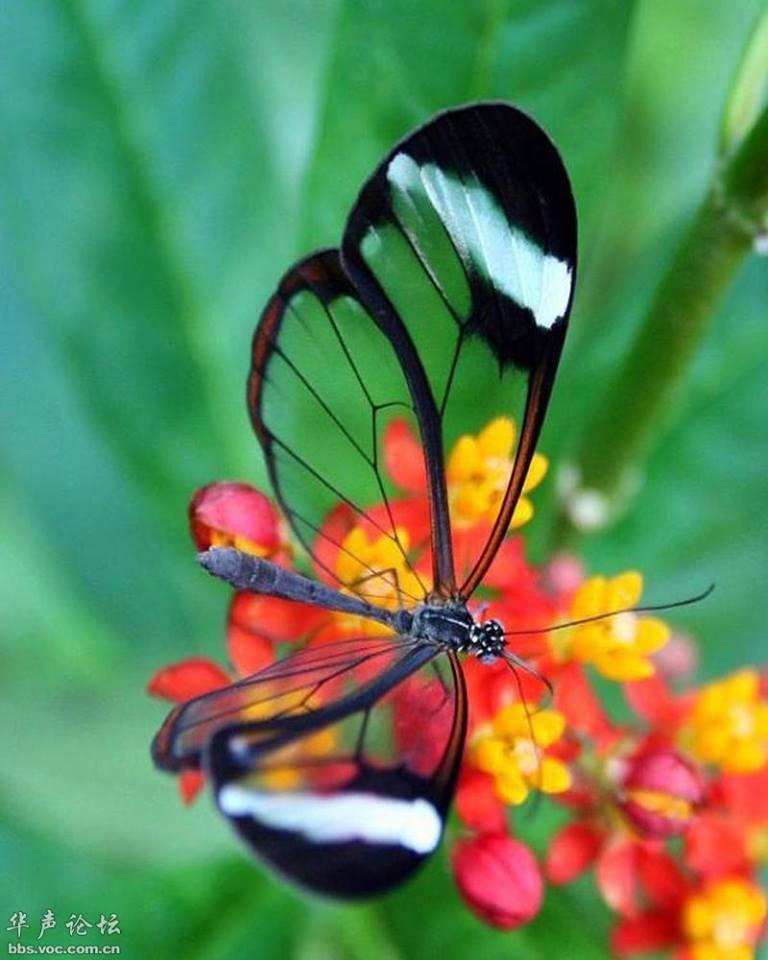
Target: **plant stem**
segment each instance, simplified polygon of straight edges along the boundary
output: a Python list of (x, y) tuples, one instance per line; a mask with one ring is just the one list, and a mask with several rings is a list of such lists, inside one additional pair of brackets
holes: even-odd
[(597, 405), (592, 419), (588, 422), (576, 460), (581, 491), (592, 491), (611, 503), (631, 467), (646, 450), (659, 420), (688, 368), (698, 346), (737, 269), (750, 252), (768, 213), (768, 106), (733, 155), (718, 172), (712, 186), (688, 228), (662, 280), (625, 359)]

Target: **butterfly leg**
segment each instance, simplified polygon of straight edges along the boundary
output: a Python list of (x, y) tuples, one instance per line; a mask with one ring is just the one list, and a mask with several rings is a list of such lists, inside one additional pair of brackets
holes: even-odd
[[(357, 588), (376, 578), (383, 580), (388, 583), (387, 576), (391, 575), (393, 581), (392, 585), (396, 591), (398, 607), (402, 609), (406, 606), (397, 569), (394, 567), (388, 567), (365, 575), (361, 577), (349, 584), (350, 588), (358, 592)], [(360, 593), (361, 598), (365, 595)]]

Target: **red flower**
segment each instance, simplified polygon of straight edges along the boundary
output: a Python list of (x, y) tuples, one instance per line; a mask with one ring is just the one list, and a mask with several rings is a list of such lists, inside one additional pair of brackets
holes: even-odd
[(393, 419), (386, 427), (383, 440), (384, 460), (387, 472), (394, 483), (403, 491), (423, 496), (427, 489), (427, 474), (422, 445), (407, 422), (402, 419)]
[[(275, 660), (278, 643), (303, 641), (324, 622), (328, 620), (328, 615), (305, 605), (273, 597), (238, 592), (232, 596), (227, 619), (227, 650), (234, 672), (229, 672), (207, 658), (193, 657), (160, 669), (150, 680), (147, 691), (152, 695), (178, 704), (231, 684), (237, 678), (252, 675)], [(240, 483), (214, 483), (198, 490), (193, 496), (189, 509), (190, 528), (195, 545), (201, 550), (214, 546), (232, 546), (244, 551), (270, 557), (273, 561), (288, 563), (289, 552), (282, 538), (279, 514), (268, 497), (248, 485)], [(191, 803), (203, 785), (203, 774), (198, 771), (183, 771), (179, 778), (179, 789), (185, 803)]]
[(153, 696), (179, 703), (189, 700), (227, 685), (232, 681), (230, 675), (214, 662), (204, 657), (192, 657), (185, 660), (166, 666), (157, 671), (148, 684), (148, 692)]
[(722, 774), (711, 787), (708, 807), (693, 821), (686, 835), (684, 857), (687, 865), (702, 876), (710, 878), (739, 873), (747, 875), (755, 865), (768, 859), (768, 768), (753, 774)]
[(599, 888), (607, 904), (620, 915), (628, 917), (638, 917), (646, 903), (668, 905), (672, 900), (679, 899), (686, 887), (684, 875), (670, 854), (660, 844), (626, 837), (616, 837), (602, 850), (596, 865), (596, 877)]
[(597, 824), (577, 821), (564, 826), (552, 841), (547, 852), (545, 867), (545, 872), (548, 880), (555, 885), (567, 884), (580, 875), (594, 863), (604, 843), (605, 833)]
[(593, 689), (581, 664), (573, 661), (555, 667), (554, 676), (548, 672), (555, 685), (554, 705), (566, 716), (569, 728), (594, 740), (599, 751), (603, 752), (615, 744), (621, 735), (621, 731), (613, 725)]
[[(207, 658), (193, 657), (162, 668), (150, 679), (147, 689), (150, 695), (176, 703), (181, 703), (229, 685), (233, 678), (217, 664)], [(188, 805), (194, 800), (204, 783), (204, 776), (199, 770), (182, 771), (178, 779), (178, 786), (183, 802)]]
[(627, 770), (622, 779), (623, 798), (620, 804), (621, 809), (634, 828), (645, 837), (652, 839), (660, 839), (680, 834), (687, 829), (703, 799), (703, 782), (701, 776), (694, 766), (674, 750), (668, 749), (641, 753), (628, 761)]
[(520, 842), (503, 833), (482, 834), (460, 841), (454, 849), (452, 859), (454, 874), (458, 888), (464, 900), (479, 917), (492, 926), (505, 930), (511, 930), (528, 922), (538, 913), (543, 899), (543, 882), (539, 865), (530, 850)]
[(680, 724), (684, 719), (689, 709), (693, 694), (688, 694), (682, 697), (676, 697), (661, 673), (657, 671), (652, 677), (642, 680), (628, 682), (623, 684), (624, 694), (629, 704), (638, 716), (659, 732), (663, 732), (668, 740), (672, 741)]
[(678, 908), (666, 909), (659, 908), (646, 910), (633, 917), (624, 917), (615, 925), (611, 938), (611, 947), (613, 952), (621, 957), (639, 953), (644, 954), (662, 950), (676, 944), (680, 935), (680, 917)]
[(189, 519), (192, 536), (199, 550), (205, 550), (213, 546), (233, 546), (244, 551), (263, 556), (272, 556), (281, 548), (281, 540), (278, 515), (268, 496), (244, 483), (230, 482), (217, 482), (201, 488), (194, 494), (189, 507)]
[(461, 772), (455, 800), (458, 815), (466, 826), (482, 833), (503, 833), (507, 825), (506, 809), (496, 792), (494, 778), (488, 774), (465, 765)]
[(238, 674), (243, 677), (252, 675), (273, 661), (276, 654), (276, 645), (280, 643), (296, 643), (307, 639), (310, 634), (329, 619), (328, 613), (293, 601), (245, 592), (238, 592), (233, 595), (229, 610), (227, 626), (227, 642), (229, 657)]
[[(508, 651), (525, 663), (512, 669), (503, 657), (489, 665), (469, 656), (463, 663), (469, 701), (468, 752), (459, 774), (456, 796), (457, 815), (472, 834), (456, 843), (451, 860), (458, 889), (470, 908), (488, 924), (507, 931), (528, 922), (539, 910), (543, 895), (542, 870), (531, 851), (508, 833), (509, 782), (500, 794), (496, 772), (519, 771), (526, 786), (526, 764), (541, 758), (568, 771), (570, 787), (556, 798), (573, 816), (552, 838), (545, 859), (545, 876), (553, 885), (565, 884), (592, 868), (603, 899), (618, 916), (611, 943), (617, 955), (675, 947), (677, 960), (690, 960), (717, 946), (721, 930), (741, 924), (740, 947), (752, 948), (766, 905), (751, 880), (757, 864), (768, 857), (768, 765), (749, 773), (728, 773), (728, 751), (717, 740), (723, 729), (734, 738), (751, 717), (756, 727), (753, 739), (763, 752), (768, 713), (755, 671), (742, 671), (753, 694), (747, 717), (736, 694), (724, 720), (717, 714), (726, 684), (710, 685), (708, 704), (717, 723), (703, 731), (722, 771), (706, 792), (699, 770), (680, 751), (694, 749), (686, 735), (698, 692), (676, 693), (670, 684), (688, 677), (696, 650), (687, 638), (676, 636), (662, 653), (653, 654), (654, 676), (621, 684), (636, 717), (620, 726), (613, 721), (591, 679), (587, 642), (639, 643), (632, 612), (617, 625), (602, 619), (574, 654), (573, 608), (585, 577), (579, 559), (560, 555), (541, 570), (527, 562), (522, 536), (505, 537), (472, 604), (476, 619), (500, 619), (508, 633)], [(316, 577), (336, 585), (341, 580), (389, 607), (420, 601), (431, 572), (430, 517), (426, 466), (420, 440), (405, 420), (395, 419), (384, 430), (382, 457), (390, 478), (402, 494), (386, 503), (367, 504), (364, 517), (343, 502), (329, 511), (312, 548)], [(163, 668), (150, 680), (149, 693), (178, 704), (222, 687), (271, 663), (286, 644), (321, 644), (372, 628), (367, 622), (270, 597), (240, 592), (232, 596), (227, 623), (229, 670), (198, 656)], [(461, 437), (446, 462), (456, 571), (460, 582), (483, 551), (513, 453), (514, 424), (500, 417), (478, 435)], [(190, 527), (197, 549), (228, 545), (288, 565), (292, 558), (282, 520), (268, 497), (244, 483), (214, 483), (197, 491), (190, 506)], [(391, 690), (385, 698), (393, 741), (385, 746), (414, 772), (428, 778), (439, 764), (452, 715), (452, 702), (441, 684), (418, 673)], [(520, 717), (531, 731), (555, 710), (566, 719), (566, 733), (549, 743), (541, 736), (501, 736), (493, 725), (500, 712), (509, 717), (521, 713), (521, 702), (532, 708)], [(638, 573), (612, 579), (593, 578), (593, 594), (623, 582), (627, 600), (588, 604), (582, 614), (605, 615), (636, 602)], [(179, 776), (179, 790), (188, 804), (203, 785), (203, 774), (195, 769)], [(342, 763), (319, 767), (317, 785), (330, 788), (350, 771)], [(323, 689), (326, 698), (342, 694), (351, 680), (348, 674)], [(357, 667), (353, 681), (364, 684), (382, 663)], [(477, 765), (478, 744), (494, 742), (483, 770)], [(541, 456), (526, 489), (533, 489), (547, 467)], [(395, 525), (408, 559), (383, 533)], [(516, 524), (529, 520), (534, 508), (525, 497)], [(684, 832), (684, 842), (667, 848), (664, 841)], [(619, 681), (634, 672), (602, 673)]]

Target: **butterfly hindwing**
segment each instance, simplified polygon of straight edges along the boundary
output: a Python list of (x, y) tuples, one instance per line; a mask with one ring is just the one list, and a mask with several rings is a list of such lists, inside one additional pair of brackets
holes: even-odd
[(439, 843), (461, 755), (466, 711), (463, 681), (454, 658), (438, 656), (438, 648), (405, 638), (371, 637), (323, 645), (295, 654), (243, 682), (191, 701), (172, 721), (172, 730), (160, 740), (173, 766), (203, 767), (210, 776), (216, 803), (254, 853), (291, 880), (320, 893), (350, 898), (370, 896), (397, 884), (417, 868)]

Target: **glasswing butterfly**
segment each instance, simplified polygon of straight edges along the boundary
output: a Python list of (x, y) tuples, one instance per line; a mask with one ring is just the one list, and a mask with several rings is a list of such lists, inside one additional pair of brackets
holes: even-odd
[[(406, 879), (438, 847), (462, 758), (468, 709), (461, 657), (506, 658), (504, 626), (469, 609), (506, 535), (528, 473), (558, 367), (573, 295), (576, 266), (576, 211), (567, 175), (554, 144), (532, 119), (506, 103), (488, 102), (445, 111), (395, 145), (365, 184), (348, 219), (340, 248), (313, 253), (287, 271), (256, 326), (247, 392), (248, 406), (279, 505), (316, 571), (316, 579), (227, 547), (201, 554), (204, 567), (239, 588), (359, 617), (360, 635), (307, 646), (248, 678), (179, 706), (168, 717), (153, 742), (153, 760), (164, 771), (202, 769), (209, 776), (218, 807), (252, 851), (289, 879), (322, 894), (356, 899), (382, 892)], [(491, 411), (505, 416), (517, 405), (521, 409), (519, 438), (499, 492), (496, 516), (481, 526), (481, 537), (462, 538), (446, 480), (446, 446)], [(383, 431), (395, 415), (413, 419), (423, 448), (429, 509), (422, 544), (408, 543), (399, 520), (403, 507), (381, 470)], [(343, 533), (355, 525), (388, 543), (399, 561), (386, 570), (355, 554)]]

